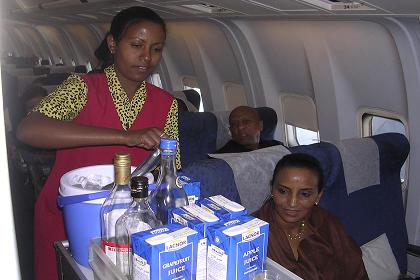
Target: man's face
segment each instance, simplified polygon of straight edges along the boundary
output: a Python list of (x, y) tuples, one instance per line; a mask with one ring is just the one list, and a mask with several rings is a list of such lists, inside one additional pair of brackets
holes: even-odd
[(254, 109), (247, 107), (238, 107), (232, 111), (229, 118), (230, 130), (233, 140), (251, 150), (254, 150), (258, 148), (260, 137), (260, 132), (262, 131), (263, 125), (258, 116), (258, 113)]

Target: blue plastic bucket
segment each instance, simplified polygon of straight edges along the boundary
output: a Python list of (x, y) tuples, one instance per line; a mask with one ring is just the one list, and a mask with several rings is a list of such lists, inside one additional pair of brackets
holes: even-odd
[(70, 250), (76, 262), (86, 267), (90, 267), (88, 261), (89, 243), (92, 238), (97, 238), (101, 236), (100, 213), (100, 209), (103, 202), (108, 195), (110, 191), (105, 191), (83, 188), (82, 185), (75, 183), (76, 178), (91, 177), (95, 175), (99, 175), (106, 178), (101, 185), (106, 185), (114, 180), (114, 169), (113, 165), (99, 165), (95, 166), (90, 166), (77, 169), (70, 171), (63, 175), (60, 181), (60, 187), (58, 201), (58, 205), (63, 209), (65, 228), (69, 243)]

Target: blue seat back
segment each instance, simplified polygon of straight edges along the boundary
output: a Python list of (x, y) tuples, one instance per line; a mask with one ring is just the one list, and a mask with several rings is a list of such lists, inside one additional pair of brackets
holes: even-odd
[(179, 118), (178, 122), (179, 128), (179, 140), (182, 166), (186, 167), (193, 162), (199, 160), (208, 158), (207, 154), (216, 151), (217, 120), (213, 114), (206, 112), (179, 112)]
[(260, 138), (262, 140), (273, 140), (278, 121), (277, 114), (275, 110), (269, 107), (258, 107), (254, 109), (256, 109), (260, 117), (263, 122), (263, 130), (261, 131)]
[[(353, 239), (361, 246), (385, 233), (388, 239), (401, 273), (405, 273), (407, 269), (407, 257), (406, 252), (408, 244), (400, 177), (400, 171), (409, 151), (409, 144), (404, 135), (395, 133), (388, 133), (370, 137), (366, 139), (354, 139), (344, 140), (337, 144), (340, 150), (342, 160), (340, 172), (332, 189), (324, 193), (321, 205), (335, 214), (342, 222)], [(369, 139), (375, 146), (368, 144)], [(366, 158), (366, 154), (371, 154), (370, 158)], [(369, 149), (363, 148), (368, 145)]]

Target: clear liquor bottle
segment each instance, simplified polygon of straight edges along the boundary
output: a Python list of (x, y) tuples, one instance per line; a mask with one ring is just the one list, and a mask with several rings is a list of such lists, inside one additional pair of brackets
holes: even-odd
[(116, 254), (117, 246), (115, 238), (115, 225), (118, 219), (128, 208), (132, 201), (130, 185), (129, 186), (131, 175), (131, 159), (129, 153), (117, 153), (114, 157), (114, 185), (109, 195), (104, 202), (100, 210), (101, 222), (101, 231), (102, 247), (105, 253), (111, 260), (116, 265)]
[(131, 178), (131, 195), (133, 199), (133, 202), (123, 215), (118, 219), (115, 227), (117, 246), (116, 265), (121, 271), (125, 275), (130, 279), (132, 279), (132, 264), (131, 241), (131, 235), (135, 233), (147, 230), (162, 225), (156, 217), (149, 205), (147, 200), (148, 196), (148, 178), (141, 176)]
[(156, 188), (152, 193), (150, 197), (151, 203), (155, 206), (157, 218), (165, 225), (168, 221), (168, 209), (188, 205), (188, 198), (184, 190), (180, 184), (178, 184), (176, 167), (175, 162), (175, 158), (177, 145), (177, 141), (174, 139), (161, 138), (160, 144), (161, 160), (159, 176), (156, 184)]

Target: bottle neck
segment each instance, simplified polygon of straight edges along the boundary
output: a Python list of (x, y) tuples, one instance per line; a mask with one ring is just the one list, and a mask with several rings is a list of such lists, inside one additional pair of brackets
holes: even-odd
[(175, 162), (175, 153), (173, 154), (162, 154), (161, 157), (160, 176), (163, 180), (162, 176), (165, 175), (165, 176), (172, 175), (176, 176), (177, 174)]
[(115, 173), (115, 184), (118, 185), (128, 185), (130, 181), (130, 177), (131, 175), (130, 170), (130, 166), (116, 166), (114, 167)]
[(137, 198), (133, 197), (134, 204), (135, 203), (136, 203), (138, 207), (143, 208), (148, 208), (149, 206), (148, 202), (147, 197), (143, 198)]

